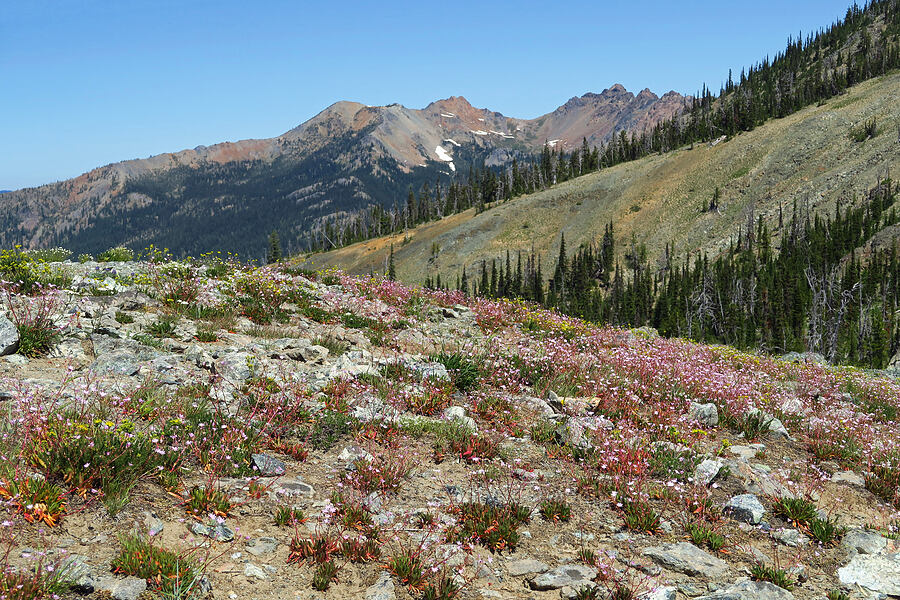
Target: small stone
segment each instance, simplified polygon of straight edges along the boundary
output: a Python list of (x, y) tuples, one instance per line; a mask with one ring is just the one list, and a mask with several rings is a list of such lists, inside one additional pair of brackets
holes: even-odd
[(149, 511), (145, 511), (144, 516), (144, 526), (149, 536), (153, 537), (161, 533), (164, 528), (164, 524), (162, 520)]
[(731, 498), (725, 505), (725, 511), (737, 520), (745, 522), (754, 525), (759, 524), (765, 512), (765, 508), (754, 494), (743, 494)]
[(215, 541), (226, 542), (231, 542), (234, 538), (234, 532), (229, 528), (223, 524), (217, 524), (212, 527), (200, 523), (196, 523), (191, 527), (191, 531), (195, 534), (210, 538)]
[(448, 406), (443, 412), (444, 419), (451, 421), (455, 421), (463, 425), (472, 431), (477, 433), (477, 425), (475, 421), (466, 414), (465, 408), (458, 406)]
[(705, 459), (695, 468), (694, 475), (695, 482), (701, 485), (709, 485), (715, 478), (717, 476), (723, 465), (722, 461), (714, 459)]
[(254, 556), (260, 556), (274, 552), (277, 547), (278, 543), (273, 537), (262, 537), (253, 539), (248, 542), (247, 551)]
[(570, 564), (560, 566), (550, 572), (539, 575), (530, 582), (530, 586), (533, 590), (544, 591), (558, 589), (568, 586), (577, 589), (583, 586), (591, 585), (591, 581), (597, 576), (597, 570), (586, 565)]
[(638, 596), (638, 600), (675, 600), (677, 589), (671, 586), (663, 586), (651, 590)]
[(714, 403), (700, 403), (690, 402), (689, 415), (702, 424), (711, 427), (717, 426), (719, 421), (717, 408)]
[(365, 460), (370, 462), (374, 460), (374, 456), (362, 448), (355, 446), (350, 446), (344, 448), (338, 456), (338, 460), (350, 463), (353, 463), (359, 460)]
[(252, 454), (253, 466), (261, 477), (272, 477), (284, 475), (286, 471), (286, 466), (284, 462), (280, 460), (265, 454)]
[(115, 600), (137, 600), (142, 593), (147, 590), (147, 582), (143, 579), (136, 577), (128, 577), (121, 579), (110, 577), (103, 577), (98, 580), (96, 588), (102, 591), (108, 592), (111, 598)]
[(61, 566), (68, 580), (72, 581), (71, 586), (74, 591), (83, 594), (88, 594), (94, 592), (96, 585), (95, 576), (91, 567), (87, 562), (87, 557), (75, 554), (71, 554), (61, 561)]
[(831, 481), (835, 483), (842, 483), (861, 488), (865, 488), (865, 480), (863, 476), (853, 471), (843, 471), (832, 474)]
[(282, 494), (288, 496), (312, 496), (315, 492), (313, 487), (299, 479), (282, 479), (275, 485), (275, 493)]
[(726, 562), (716, 557), (687, 542), (678, 542), (654, 547), (646, 549), (643, 553), (665, 568), (692, 576), (700, 575), (710, 578), (717, 578), (725, 575), (729, 569)]
[(547, 564), (535, 559), (526, 558), (512, 561), (507, 564), (507, 570), (510, 576), (517, 577), (527, 575), (546, 573), (550, 568)]
[(799, 530), (791, 528), (776, 531), (771, 534), (774, 539), (785, 545), (792, 547), (802, 546), (809, 542), (809, 538), (801, 533)]
[(269, 579), (269, 577), (265, 570), (258, 566), (252, 563), (247, 563), (243, 569), (243, 573), (246, 577), (250, 578), (254, 578), (258, 580), (265, 580)]
[(728, 448), (729, 452), (740, 460), (749, 460), (754, 458), (757, 454), (757, 450), (755, 447), (742, 445), (733, 445)]
[(364, 596), (365, 600), (396, 600), (395, 585), (391, 576), (387, 573), (383, 571), (375, 584), (367, 588)]

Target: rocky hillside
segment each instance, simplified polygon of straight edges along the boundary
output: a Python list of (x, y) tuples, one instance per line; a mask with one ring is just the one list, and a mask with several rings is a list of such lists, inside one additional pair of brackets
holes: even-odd
[(103, 166), (70, 180), (4, 194), (0, 200), (0, 244), (39, 247), (64, 245), (78, 252), (97, 252), (121, 243), (140, 249), (150, 244), (196, 254), (219, 248), (254, 256), (265, 249), (265, 238), (271, 230), (278, 228), (284, 241), (297, 239), (322, 218), (376, 204), (386, 207), (405, 201), (407, 188), (442, 178), (445, 182), (477, 160), (493, 164), (503, 163), (516, 154), (537, 152), (546, 141), (558, 148), (578, 147), (584, 138), (598, 145), (620, 129), (643, 131), (681, 111), (685, 99), (673, 91), (659, 98), (646, 89), (635, 96), (618, 84), (602, 93), (574, 98), (552, 113), (532, 120), (511, 118), (486, 109), (475, 109), (461, 96), (438, 101), (418, 111), (396, 104), (378, 107), (341, 101), (277, 138), (224, 143)]
[(0, 402), (6, 416), (0, 442), (3, 509), (0, 597), (297, 599), (301, 598), (758, 599), (886, 598), (900, 596), (900, 430), (900, 387), (894, 371), (873, 373), (821, 365), (814, 356), (767, 357), (658, 337), (653, 331), (598, 328), (520, 303), (476, 301), (381, 280), (276, 268), (254, 270), (225, 262), (40, 264), (7, 252), (0, 264), (18, 289), (7, 288), (0, 328)]
[[(613, 222), (620, 250), (629, 250), (632, 234), (638, 244), (645, 244), (651, 257), (660, 257), (668, 243), (680, 258), (704, 250), (716, 255), (718, 248), (726, 247), (749, 218), (762, 217), (778, 237), (780, 214), (788, 222), (794, 202), (815, 212), (833, 213), (836, 200), (851, 204), (876, 182), (900, 168), (899, 115), (895, 99), (900, 93), (900, 74), (896, 73), (852, 87), (848, 94), (767, 123), (733, 138), (644, 158), (571, 180), (543, 191), (506, 202), (477, 215), (474, 210), (422, 225), (404, 235), (370, 240), (307, 258), (313, 267), (338, 267), (353, 273), (383, 272), (393, 243), (398, 278), (417, 283), (438, 275), (451, 282), (464, 266), (470, 269), (484, 261), (503, 257), (506, 251), (535, 249), (552, 269), (562, 232), (570, 248), (601, 239), (606, 223)], [(852, 134), (873, 118), (878, 126), (874, 138), (855, 142)], [(707, 210), (717, 188), (721, 196), (717, 211)]]

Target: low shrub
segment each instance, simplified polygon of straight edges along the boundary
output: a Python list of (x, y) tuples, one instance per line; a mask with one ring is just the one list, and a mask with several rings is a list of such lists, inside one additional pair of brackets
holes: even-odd
[(97, 260), (99, 262), (129, 262), (134, 260), (134, 252), (130, 249), (123, 246), (117, 246), (107, 250), (98, 255)]

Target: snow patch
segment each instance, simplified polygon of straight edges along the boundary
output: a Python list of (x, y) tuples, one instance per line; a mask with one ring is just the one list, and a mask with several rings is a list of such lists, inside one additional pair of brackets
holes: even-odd
[(448, 163), (449, 168), (450, 166), (451, 171), (455, 172), (456, 170), (454, 163), (452, 161)]
[(461, 147), (461, 144), (460, 144), (452, 139), (445, 139), (442, 141), (448, 142), (456, 146), (457, 147)]
[(500, 132), (492, 130), (491, 129), (490, 133), (493, 134), (509, 139), (513, 138), (515, 136), (510, 135)]
[(484, 122), (485, 122), (485, 119), (483, 118), (478, 118), (479, 121)]
[(435, 147), (435, 152), (439, 160), (452, 163), (453, 159), (445, 149), (440, 146)]
[(549, 140), (547, 143), (547, 145), (551, 148), (555, 147), (560, 140), (558, 139), (554, 140)]
[(488, 132), (487, 131), (479, 130), (470, 130), (473, 134), (482, 136), (487, 135), (488, 135)]
[(440, 113), (440, 116), (446, 118), (455, 118), (456, 116), (455, 114), (451, 113)]

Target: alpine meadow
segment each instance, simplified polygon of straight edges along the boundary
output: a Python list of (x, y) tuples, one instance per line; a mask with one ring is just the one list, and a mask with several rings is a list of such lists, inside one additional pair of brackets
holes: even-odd
[[(10, 86), (0, 188), (0, 210), (0, 600), (485, 600), (887, 600), (900, 597), (900, 183), (900, 0), (877, 0), (844, 8), (829, 26), (827, 2), (617, 6), (540, 7), (524, 4), (395, 5), (258, 3), (71, 3), (52, 6), (14, 1), (5, 17), (0, 69)], [(669, 84), (748, 52), (759, 59), (709, 76), (722, 84), (662, 92)], [(145, 156), (156, 144), (200, 140), (222, 126), (220, 140), (258, 126), (260, 136)], [(348, 88), (359, 98), (422, 99), (421, 108), (338, 100)], [(807, 24), (774, 53), (766, 40), (798, 19)], [(282, 126), (284, 106), (311, 117), (295, 127)], [(518, 118), (477, 106), (484, 97), (513, 108)], [(608, 83), (566, 100), (572, 84), (590, 88), (601, 76)], [(131, 158), (79, 173), (112, 153)]]

